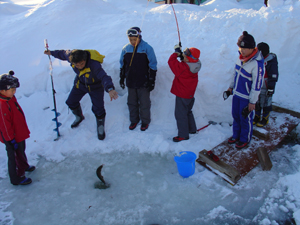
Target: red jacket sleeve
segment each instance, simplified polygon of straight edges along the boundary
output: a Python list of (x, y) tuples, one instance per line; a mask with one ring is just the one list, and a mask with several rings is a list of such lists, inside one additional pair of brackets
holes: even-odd
[(185, 70), (189, 70), (189, 69), (188, 65), (184, 62), (179, 62), (177, 59), (177, 53), (173, 53), (170, 57), (168, 61), (169, 66), (172, 71), (173, 72), (175, 76), (180, 76)]
[(5, 101), (0, 101), (0, 130), (2, 134), (0, 138), (1, 141), (4, 142), (2, 139), (2, 135), (6, 141), (10, 141), (10, 140), (14, 139), (14, 132), (12, 120), (12, 115), (9, 109), (8, 103)]

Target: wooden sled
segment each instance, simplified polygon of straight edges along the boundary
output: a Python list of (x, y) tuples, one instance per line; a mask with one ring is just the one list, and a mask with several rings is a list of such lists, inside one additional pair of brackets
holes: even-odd
[(265, 152), (270, 153), (300, 122), (300, 113), (289, 110), (279, 107), (273, 105), (273, 110), (270, 115), (269, 124), (261, 128), (254, 126), (253, 137), (248, 147), (238, 150), (234, 144), (228, 144), (227, 140), (218, 145), (210, 150), (221, 159), (215, 163), (207, 154), (207, 150), (203, 150), (199, 152), (199, 157), (196, 161), (211, 171), (218, 175), (234, 186), (240, 178), (245, 176), (249, 172), (260, 162), (256, 151), (264, 148)]

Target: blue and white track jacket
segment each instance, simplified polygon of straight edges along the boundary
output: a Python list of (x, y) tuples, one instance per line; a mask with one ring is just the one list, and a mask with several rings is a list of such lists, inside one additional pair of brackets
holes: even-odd
[(264, 58), (259, 50), (251, 59), (246, 62), (243, 62), (239, 59), (237, 60), (235, 68), (235, 72), (231, 83), (229, 88), (233, 88), (233, 95), (240, 98), (244, 99), (248, 99), (250, 103), (255, 104), (258, 99), (262, 85), (265, 70), (264, 63)]

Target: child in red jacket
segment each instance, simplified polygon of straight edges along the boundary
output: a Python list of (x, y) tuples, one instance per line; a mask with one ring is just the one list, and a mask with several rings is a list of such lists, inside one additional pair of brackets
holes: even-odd
[(29, 184), (33, 181), (29, 178), (25, 177), (25, 171), (32, 172), (36, 167), (28, 165), (27, 158), (25, 152), (25, 141), (29, 136), (30, 132), (27, 126), (24, 114), (22, 109), (18, 103), (14, 95), (16, 90), (19, 86), (18, 78), (14, 77), (14, 72), (9, 70), (9, 74), (4, 74), (0, 75), (0, 141), (6, 145), (6, 147), (8, 158), (8, 169), (10, 180), (13, 185), (24, 185)]
[[(197, 129), (195, 121), (192, 110), (195, 100), (194, 96), (196, 89), (198, 81), (198, 73), (201, 68), (201, 63), (199, 59), (200, 55), (200, 51), (196, 48), (186, 48), (182, 54), (181, 45), (174, 45), (175, 52), (170, 57), (168, 61), (169, 66), (175, 76), (172, 86), (171, 91), (172, 94), (176, 95), (175, 110), (175, 118), (177, 122), (178, 132), (178, 136), (174, 137), (173, 140), (174, 142), (178, 142), (189, 139), (189, 134), (193, 134), (196, 133)], [(177, 59), (177, 57), (180, 57), (182, 61), (180, 63)]]

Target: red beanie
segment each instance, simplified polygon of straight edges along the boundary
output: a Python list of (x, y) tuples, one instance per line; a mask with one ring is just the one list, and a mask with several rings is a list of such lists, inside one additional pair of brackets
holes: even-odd
[(200, 50), (196, 48), (192, 47), (188, 49), (190, 50), (192, 56), (197, 59), (193, 59), (192, 57), (188, 56), (187, 57), (190, 63), (191, 62), (197, 62), (199, 60), (200, 54)]

